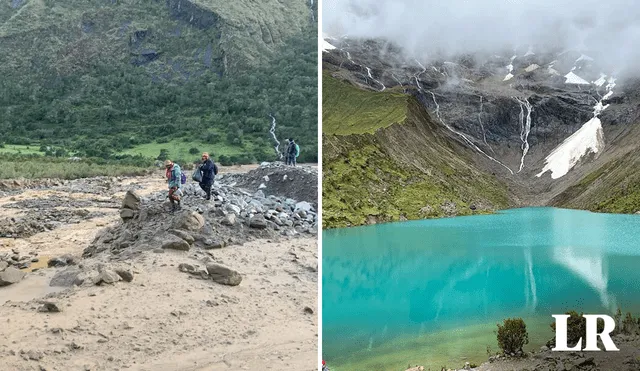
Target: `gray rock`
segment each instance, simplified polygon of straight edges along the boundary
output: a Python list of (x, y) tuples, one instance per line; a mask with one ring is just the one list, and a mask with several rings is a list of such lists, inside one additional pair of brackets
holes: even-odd
[(42, 305), (38, 308), (38, 312), (46, 312), (55, 313), (62, 312), (62, 310), (59, 305), (55, 302), (51, 301), (45, 301), (41, 302)]
[(20, 282), (24, 278), (26, 273), (19, 270), (13, 267), (7, 267), (4, 271), (0, 272), (0, 287), (9, 285)]
[(266, 197), (263, 191), (262, 190), (258, 190), (254, 195), (253, 197), (259, 199), (264, 199)]
[(82, 272), (76, 268), (71, 267), (66, 269), (58, 271), (50, 281), (49, 286), (54, 287), (73, 287), (74, 285), (81, 284), (83, 280), (80, 280), (79, 276)]
[(183, 251), (187, 251), (191, 248), (190, 247), (189, 243), (182, 239), (178, 237), (173, 235), (169, 235), (169, 236), (162, 246), (162, 249), (169, 249)]
[(190, 234), (184, 231), (178, 230), (169, 230), (168, 232), (182, 239), (191, 245), (195, 242), (195, 238)]
[(199, 231), (204, 226), (205, 222), (203, 217), (198, 212), (189, 211), (179, 214), (174, 224), (174, 229), (192, 231)]
[(219, 249), (224, 247), (224, 243), (220, 241), (216, 240), (208, 239), (204, 239), (202, 242), (204, 249), (208, 250), (213, 249)]
[(99, 275), (96, 281), (95, 282), (96, 285), (109, 284), (113, 284), (121, 280), (121, 278), (115, 271), (108, 269), (104, 269)]
[(26, 353), (26, 357), (30, 360), (36, 361), (40, 361), (44, 356), (43, 352), (35, 350), (30, 350)]
[(236, 223), (236, 214), (227, 214), (221, 222), (223, 225), (230, 226), (234, 226)]
[(126, 220), (128, 220), (134, 218), (135, 214), (135, 213), (133, 210), (129, 209), (121, 209), (120, 211), (120, 215), (121, 219)]
[(253, 217), (252, 217), (249, 222), (249, 226), (252, 228), (259, 229), (266, 229), (267, 227), (267, 222), (265, 218), (261, 215), (257, 215)]
[(196, 268), (192, 265), (185, 263), (181, 263), (178, 267), (179, 270), (184, 273), (194, 273), (196, 272)]
[(131, 269), (125, 268), (117, 268), (115, 271), (120, 277), (123, 281), (128, 282), (132, 282), (134, 277), (133, 271)]
[(9, 265), (7, 262), (0, 260), (0, 272), (4, 271)]
[(70, 255), (67, 254), (59, 257), (53, 258), (48, 261), (48, 267), (62, 267), (75, 264), (74, 258)]
[(227, 204), (226, 209), (230, 212), (235, 213), (233, 214), (238, 215), (240, 214), (242, 210), (239, 206), (231, 204)]
[(139, 210), (140, 208), (140, 197), (135, 191), (129, 190), (126, 194), (123, 201), (122, 206), (123, 209)]
[(227, 267), (222, 265), (213, 263), (206, 264), (207, 271), (212, 280), (218, 283), (231, 286), (235, 286), (239, 285), (242, 281), (242, 276), (238, 272)]

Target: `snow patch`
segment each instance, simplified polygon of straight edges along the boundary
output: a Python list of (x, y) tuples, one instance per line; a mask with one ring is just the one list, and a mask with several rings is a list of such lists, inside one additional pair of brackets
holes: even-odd
[(574, 62), (577, 63), (583, 60), (587, 61), (591, 61), (595, 60), (593, 58), (583, 54)]
[(526, 57), (531, 55), (535, 55), (535, 53), (533, 51), (533, 47), (531, 46), (529, 46), (528, 50), (524, 56)]
[(600, 78), (594, 81), (593, 80), (593, 84), (599, 87), (600, 87), (605, 84), (606, 80), (606, 75), (601, 73)]
[(571, 168), (573, 168), (583, 156), (589, 153), (597, 153), (603, 149), (604, 145), (604, 137), (601, 122), (598, 117), (593, 117), (576, 132), (565, 140), (562, 144), (552, 151), (550, 155), (546, 158), (546, 165), (536, 177), (542, 176), (545, 172), (551, 171), (551, 179), (557, 179), (567, 174)]
[(323, 52), (328, 52), (330, 50), (336, 49), (336, 47), (332, 45), (328, 42), (325, 40), (323, 40), (323, 44), (322, 48)]
[(513, 78), (515, 76), (511, 73), (508, 73), (503, 80), (503, 81), (507, 81)]
[(526, 68), (525, 69), (526, 72), (531, 72), (537, 70), (540, 66), (537, 64), (532, 64)]
[(565, 83), (568, 84), (585, 85), (589, 85), (590, 83), (572, 72), (569, 72), (568, 74), (564, 76), (566, 79)]
[(550, 171), (552, 179), (557, 179), (567, 174), (578, 162), (582, 157), (590, 153), (598, 154), (605, 146), (604, 135), (600, 118), (598, 116), (610, 105), (604, 105), (604, 101), (613, 95), (613, 89), (616, 85), (614, 77), (609, 78), (606, 88), (608, 92), (594, 107), (593, 117), (578, 130), (564, 141), (545, 158), (546, 165), (536, 177), (541, 177), (545, 172)]

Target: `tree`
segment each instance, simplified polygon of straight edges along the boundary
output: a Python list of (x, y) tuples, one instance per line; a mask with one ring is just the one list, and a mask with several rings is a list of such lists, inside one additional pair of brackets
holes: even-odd
[(168, 159), (169, 155), (169, 153), (167, 149), (161, 149), (159, 154), (156, 159), (160, 161), (164, 161)]

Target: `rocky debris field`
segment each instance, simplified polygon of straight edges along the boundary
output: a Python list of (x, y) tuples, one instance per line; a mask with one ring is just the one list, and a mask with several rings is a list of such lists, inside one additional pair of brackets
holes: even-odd
[(318, 201), (318, 185), (317, 168), (305, 166), (298, 166), (294, 167), (285, 165), (279, 161), (275, 163), (263, 163), (256, 169), (246, 174), (229, 174), (224, 177), (225, 182), (253, 191), (261, 190), (268, 196), (272, 195), (310, 202), (315, 207), (317, 207)]
[[(0, 218), (10, 229), (0, 238), (0, 317), (9, 319), (0, 329), (0, 361), (10, 370), (103, 370), (107, 369), (162, 370), (317, 369), (317, 278), (318, 272), (316, 195), (305, 200), (267, 192), (264, 187), (251, 187), (252, 181), (270, 168), (295, 174), (301, 171), (317, 181), (317, 170), (264, 165), (245, 174), (220, 175), (213, 188), (215, 196), (208, 202), (198, 185), (190, 182), (185, 186), (181, 210), (172, 213), (167, 198), (166, 183), (161, 174), (153, 178), (94, 178), (8, 191), (0, 195)], [(299, 177), (294, 176), (280, 188), (285, 194), (296, 194), (283, 186), (297, 187)]]
[[(256, 177), (255, 173), (262, 174), (270, 165), (254, 170), (243, 176), (224, 176), (214, 183), (212, 200), (204, 200), (205, 194), (198, 185), (191, 183), (184, 186), (180, 210), (173, 212), (167, 198), (167, 191), (161, 191), (142, 198), (133, 191), (127, 192), (120, 211), (122, 222), (103, 231), (84, 252), (83, 256), (88, 257), (107, 251), (119, 260), (128, 259), (142, 251), (169, 249), (188, 251), (192, 248), (201, 251), (222, 248), (229, 245), (241, 244), (252, 240), (317, 234), (318, 224), (316, 209), (309, 201), (314, 202), (315, 198), (300, 201), (275, 195), (267, 196), (261, 188), (253, 193), (237, 187), (239, 179)], [(298, 184), (290, 182), (288, 187), (297, 188)], [(299, 170), (288, 167), (285, 172), (295, 170), (296, 174)], [(309, 170), (309, 176), (313, 178), (313, 172)], [(317, 183), (317, 171), (315, 177)]]

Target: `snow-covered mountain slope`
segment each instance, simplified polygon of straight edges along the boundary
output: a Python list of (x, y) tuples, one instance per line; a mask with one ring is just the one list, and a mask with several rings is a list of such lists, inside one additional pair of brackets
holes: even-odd
[(617, 147), (621, 138), (636, 132), (628, 130), (637, 122), (640, 99), (633, 93), (640, 84), (635, 80), (618, 78), (615, 71), (608, 70), (597, 63), (600, 57), (583, 50), (538, 51), (532, 46), (483, 55), (466, 55), (445, 59), (420, 59), (407, 56), (399, 47), (380, 40), (357, 40), (344, 37), (328, 40), (333, 48), (325, 48), (323, 54), (323, 68), (337, 78), (346, 80), (363, 89), (381, 93), (386, 91), (400, 92), (415, 96), (439, 124), (451, 134), (450, 139), (468, 150), (479, 166), (508, 184), (523, 205), (543, 205), (578, 182), (604, 164), (624, 154)]

